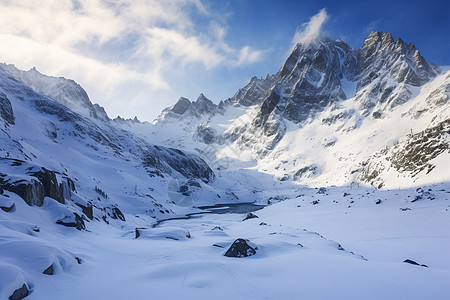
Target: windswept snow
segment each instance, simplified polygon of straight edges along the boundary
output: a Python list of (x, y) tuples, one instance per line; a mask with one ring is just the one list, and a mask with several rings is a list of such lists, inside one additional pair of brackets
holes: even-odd
[[(49, 249), (65, 249), (48, 252), (49, 257), (61, 259), (60, 251), (79, 257), (82, 262), (79, 266), (74, 259), (60, 271), (54, 277), (38, 273), (44, 266), (22, 263), (25, 273), (33, 284), (31, 299), (114, 299), (155, 297), (168, 299), (187, 298), (209, 299), (213, 297), (219, 299), (290, 299), (294, 298), (317, 299), (446, 299), (450, 290), (450, 256), (447, 250), (450, 246), (450, 235), (447, 229), (450, 225), (450, 191), (447, 183), (423, 188), (435, 198), (431, 200), (424, 198), (411, 203), (420, 193), (413, 189), (383, 191), (355, 187), (331, 188), (323, 190), (302, 188), (291, 190), (283, 201), (253, 213), (259, 217), (244, 221), (245, 214), (203, 214), (184, 220), (166, 221), (156, 227), (144, 229), (136, 240), (134, 232), (97, 223), (89, 223), (90, 232), (74, 232), (62, 228), (55, 233), (51, 224), (32, 208), (19, 203), (18, 210), (13, 214), (2, 213), (2, 217), (14, 224), (18, 218), (14, 214), (26, 214), (30, 225), (38, 225), (41, 229), (34, 237), (16, 231), (14, 239), (45, 240)], [(222, 256), (237, 237), (247, 239), (257, 249), (255, 255), (247, 258), (230, 258)], [(22, 259), (24, 254), (9, 250), (14, 245), (5, 241), (0, 246), (8, 255), (3, 259)], [(407, 258), (429, 267), (423, 267), (404, 263)], [(39, 248), (37, 243), (30, 246), (30, 250)], [(131, 217), (129, 223), (131, 228), (135, 221)], [(3, 239), (6, 231), (2, 229)], [(49, 259), (47, 264), (55, 260)]]

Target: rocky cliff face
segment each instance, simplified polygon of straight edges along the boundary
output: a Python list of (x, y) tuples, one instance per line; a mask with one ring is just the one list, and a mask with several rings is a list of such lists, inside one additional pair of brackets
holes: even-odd
[(398, 143), (375, 154), (370, 159), (363, 163), (363, 170), (358, 179), (379, 188), (383, 187), (386, 183), (386, 175), (394, 170), (398, 176), (409, 178), (415, 178), (421, 173), (430, 174), (436, 167), (441, 172), (445, 172), (448, 157), (450, 157), (450, 118), (435, 126), (414, 134), (409, 134)]
[[(323, 36), (308, 44), (298, 44), (274, 78), (270, 77), (271, 85), (263, 99), (253, 113), (249, 115), (246, 122), (235, 122), (225, 133), (225, 138), (228, 138), (242, 149), (252, 148), (256, 157), (265, 157), (284, 136), (286, 129), (286, 120), (302, 126), (328, 107), (337, 107), (340, 101), (355, 96), (354, 100), (358, 105), (358, 111), (363, 117), (382, 118), (395, 107), (410, 100), (419, 87), (436, 77), (440, 70), (437, 66), (428, 64), (412, 43), (407, 44), (398, 37), (395, 41), (390, 33), (374, 31), (367, 38), (360, 49), (356, 51), (340, 40), (333, 41)], [(347, 119), (356, 114), (355, 109), (330, 115), (329, 119), (335, 121), (342, 117)], [(347, 96), (344, 91), (344, 85), (350, 82), (356, 85), (356, 96), (350, 92)], [(256, 80), (252, 79), (248, 86), (255, 85)], [(246, 94), (240, 91), (236, 94)]]
[(267, 75), (266, 78), (259, 78), (255, 76), (251, 78), (250, 82), (244, 87), (238, 90), (233, 97), (226, 100), (225, 103), (229, 105), (235, 105), (237, 104), (245, 106), (250, 106), (260, 104), (264, 99), (275, 82), (276, 76), (271, 74), (271, 76)]
[(358, 52), (357, 61), (357, 92), (355, 100), (360, 103), (360, 108), (366, 116), (373, 111), (375, 117), (381, 117), (383, 111), (391, 109), (410, 100), (413, 93), (413, 88), (421, 86), (437, 75), (438, 68), (429, 65), (412, 43), (407, 44), (398, 37), (395, 41), (390, 33), (374, 31), (367, 38)]
[(4, 93), (0, 93), (0, 117), (4, 120), (5, 124), (15, 125), (15, 119), (11, 104), (11, 103), (8, 98)]
[(285, 118), (295, 123), (301, 122), (312, 116), (329, 104), (346, 98), (341, 82), (342, 79), (351, 80), (355, 79), (356, 57), (356, 53), (350, 46), (339, 40), (334, 41), (322, 36), (317, 40), (305, 45), (299, 44), (295, 47), (293, 51), (277, 74), (277, 83), (281, 86), (276, 90), (279, 95), (280, 99), (276, 107)]
[[(241, 148), (245, 148), (250, 145), (259, 145), (254, 150), (257, 157), (263, 157), (269, 153), (285, 134), (286, 127), (285, 120), (295, 123), (301, 123), (312, 117), (329, 105), (334, 102), (346, 99), (341, 80), (354, 80), (356, 73), (356, 52), (345, 43), (339, 40), (334, 41), (323, 36), (308, 44), (298, 44), (279, 71), (271, 80), (272, 84), (266, 95), (255, 110), (254, 115), (249, 123), (239, 124), (235, 123), (227, 133), (230, 138)], [(263, 145), (260, 141), (264, 141)]]
[(0, 173), (0, 189), (16, 193), (29, 205), (43, 206), (44, 201), (44, 197), (49, 197), (63, 204), (67, 200), (71, 200), (71, 192), (75, 191), (75, 187), (74, 183), (67, 175), (52, 171), (25, 161), (14, 159), (4, 158), (0, 158), (0, 162), (2, 173)]

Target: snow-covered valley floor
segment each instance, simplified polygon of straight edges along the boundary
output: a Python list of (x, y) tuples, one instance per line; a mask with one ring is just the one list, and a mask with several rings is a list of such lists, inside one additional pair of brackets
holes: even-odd
[[(423, 188), (418, 191), (414, 189), (385, 191), (362, 188), (336, 187), (323, 190), (303, 188), (291, 192), (291, 198), (266, 207), (253, 213), (259, 217), (242, 221), (247, 214), (205, 214), (186, 220), (172, 220), (164, 222), (155, 227), (141, 230), (141, 236), (136, 239), (134, 230), (115, 228), (99, 222), (88, 222), (88, 232), (63, 227), (59, 230), (52, 230), (55, 225), (30, 217), (30, 222), (40, 222), (40, 232), (28, 237), (69, 251), (81, 259), (81, 264), (66, 264), (64, 271), (56, 269), (53, 276), (37, 274), (32, 279), (32, 291), (27, 299), (448, 299), (450, 292), (450, 185), (446, 183)], [(38, 209), (18, 204), (14, 212), (0, 212), (2, 221), (1, 248), (7, 248), (7, 243), (22, 238), (22, 232), (3, 230), (3, 228), (18, 228), (7, 217), (20, 211)], [(257, 248), (255, 256), (242, 258), (231, 258), (222, 256), (236, 238), (248, 239), (251, 245)], [(406, 258), (428, 266), (424, 267), (403, 262)]]

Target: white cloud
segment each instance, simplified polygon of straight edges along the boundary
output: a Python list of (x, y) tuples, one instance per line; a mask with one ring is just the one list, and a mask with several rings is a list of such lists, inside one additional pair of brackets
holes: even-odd
[(320, 35), (320, 31), (323, 24), (327, 21), (328, 17), (327, 13), (325, 8), (322, 8), (316, 15), (312, 16), (309, 22), (302, 24), (301, 28), (297, 28), (294, 36), (292, 41), (295, 46), (298, 43), (307, 44), (312, 42)]
[(238, 60), (236, 63), (237, 66), (245, 64), (250, 64), (258, 61), (262, 58), (263, 54), (263, 52), (258, 50), (251, 50), (249, 46), (244, 46), (244, 47), (240, 49), (239, 53)]
[[(153, 91), (156, 95), (162, 90), (171, 89), (172, 84), (169, 70), (174, 69), (181, 72), (186, 65), (199, 65), (205, 70), (221, 67), (237, 67), (256, 62), (262, 58), (262, 52), (246, 46), (233, 48), (226, 41), (226, 24), (220, 23), (200, 0), (119, 0), (115, 1), (99, 0), (0, 0), (0, 60), (27, 69), (35, 66), (45, 74), (70, 77), (78, 81), (86, 88), (90, 86), (96, 89), (91, 95), (104, 95), (116, 102), (123, 100), (113, 96), (126, 94), (121, 89), (138, 84), (141, 88), (145, 85), (144, 93), (136, 91), (127, 91), (130, 98), (134, 95), (142, 102), (143, 93), (151, 100)], [(201, 18), (204, 22), (199, 24), (196, 18)], [(101, 101), (93, 97), (93, 101)], [(102, 104), (109, 106), (104, 100)]]
[(216, 66), (225, 60), (224, 56), (210, 45), (201, 42), (198, 37), (194, 36), (187, 37), (174, 30), (154, 27), (156, 28), (149, 28), (146, 37), (146, 41), (145, 45), (147, 49), (147, 54), (151, 57), (157, 57), (168, 61), (181, 63), (182, 65), (195, 62), (203, 64), (205, 68), (210, 68)]

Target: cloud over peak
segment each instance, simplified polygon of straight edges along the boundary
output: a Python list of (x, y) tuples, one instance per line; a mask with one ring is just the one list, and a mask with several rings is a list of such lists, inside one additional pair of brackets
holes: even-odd
[(326, 8), (322, 8), (316, 15), (312, 16), (309, 22), (302, 24), (301, 28), (297, 28), (294, 36), (292, 41), (295, 46), (298, 43), (304, 44), (308, 44), (316, 40), (320, 35), (322, 25), (327, 21), (329, 17), (326, 11)]

